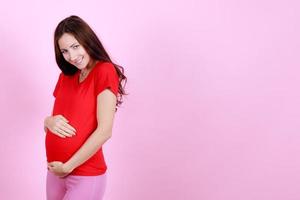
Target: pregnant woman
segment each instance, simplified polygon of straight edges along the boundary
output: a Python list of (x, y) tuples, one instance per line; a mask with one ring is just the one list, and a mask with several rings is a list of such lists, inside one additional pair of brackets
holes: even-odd
[(52, 115), (45, 118), (44, 123), (46, 134), (45, 144), (46, 150), (48, 168), (46, 181), (46, 192), (47, 200), (101, 200), (104, 194), (106, 183), (106, 172), (107, 168), (102, 149), (103, 144), (111, 137), (113, 124), (114, 115), (118, 107), (122, 102), (122, 97), (125, 93), (124, 86), (127, 80), (124, 74), (123, 68), (113, 63), (97, 36), (87, 23), (77, 16), (70, 16), (59, 23), (55, 30), (54, 37), (55, 55), (57, 64), (61, 71), (53, 93), (55, 100)]

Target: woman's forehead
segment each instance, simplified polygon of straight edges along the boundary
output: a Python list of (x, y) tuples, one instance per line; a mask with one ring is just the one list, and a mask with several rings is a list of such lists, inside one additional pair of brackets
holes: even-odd
[(74, 43), (78, 43), (78, 42), (75, 37), (71, 34), (67, 33), (64, 33), (60, 38), (58, 41), (58, 44), (60, 48), (68, 48), (74, 44)]

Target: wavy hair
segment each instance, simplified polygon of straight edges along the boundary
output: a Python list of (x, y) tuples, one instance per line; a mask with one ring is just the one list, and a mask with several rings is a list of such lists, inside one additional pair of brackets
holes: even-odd
[(64, 58), (59, 48), (58, 41), (64, 33), (68, 33), (73, 35), (80, 44), (81, 44), (92, 59), (102, 61), (109, 62), (113, 64), (117, 72), (119, 79), (118, 92), (119, 94), (117, 100), (117, 106), (121, 105), (123, 101), (122, 100), (123, 95), (127, 95), (124, 88), (127, 82), (127, 78), (124, 74), (124, 68), (112, 62), (110, 57), (104, 48), (97, 36), (88, 24), (84, 20), (77, 16), (71, 15), (60, 22), (57, 26), (54, 33), (54, 40), (55, 56), (56, 62), (58, 66), (65, 75), (73, 75), (79, 70), (75, 66), (67, 62)]

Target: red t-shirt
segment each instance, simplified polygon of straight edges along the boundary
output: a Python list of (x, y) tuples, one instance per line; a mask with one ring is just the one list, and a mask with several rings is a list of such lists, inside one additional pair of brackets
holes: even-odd
[[(97, 95), (107, 88), (109, 88), (117, 97), (118, 89), (118, 76), (113, 64), (106, 62), (98, 62), (83, 81), (84, 82), (79, 82), (79, 71), (75, 74), (71, 76), (67, 76), (62, 73), (60, 75), (53, 94), (55, 98), (53, 112), (53, 116), (61, 114), (68, 120), (70, 125), (76, 129), (76, 136), (70, 137), (62, 138), (54, 134), (48, 129), (45, 141), (47, 160), (48, 162), (57, 161), (65, 162), (69, 160), (75, 152), (79, 149), (98, 126), (97, 117)], [(69, 175), (76, 175), (89, 176), (100, 175), (106, 172), (107, 168), (103, 154), (102, 148), (100, 148), (91, 158), (81, 165), (73, 170)]]

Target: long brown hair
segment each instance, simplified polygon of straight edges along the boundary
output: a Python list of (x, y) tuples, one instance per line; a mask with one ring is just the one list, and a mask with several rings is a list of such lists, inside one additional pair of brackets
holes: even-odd
[(55, 54), (56, 62), (58, 66), (65, 75), (74, 75), (79, 69), (67, 62), (64, 58), (58, 45), (58, 41), (64, 33), (68, 33), (73, 35), (76, 39), (84, 48), (89, 55), (93, 60), (105, 61), (113, 64), (116, 70), (119, 77), (119, 80), (117, 106), (121, 105), (123, 101), (122, 100), (122, 96), (126, 94), (124, 89), (127, 81), (126, 75), (125, 77), (124, 72), (124, 68), (112, 62), (112, 61), (97, 36), (88, 24), (78, 16), (73, 15), (66, 18), (59, 23), (56, 28), (54, 34), (54, 40)]

